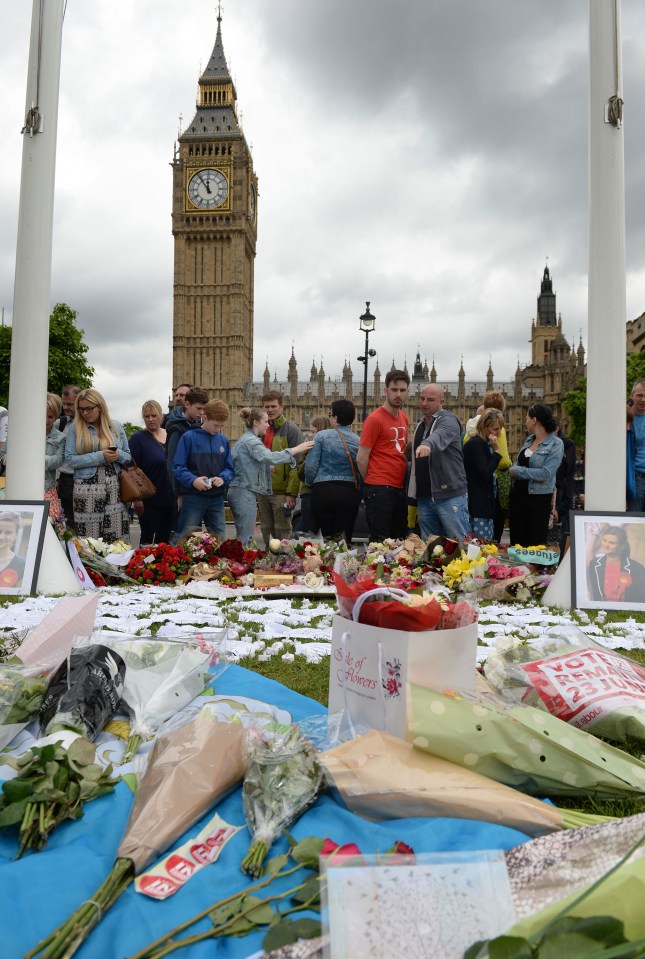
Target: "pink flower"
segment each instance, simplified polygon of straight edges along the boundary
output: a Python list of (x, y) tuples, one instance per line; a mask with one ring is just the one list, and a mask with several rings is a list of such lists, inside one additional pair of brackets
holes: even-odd
[(328, 838), (326, 838), (320, 853), (321, 856), (335, 856), (340, 855), (345, 856), (362, 855), (361, 851), (355, 843), (348, 843), (341, 846)]

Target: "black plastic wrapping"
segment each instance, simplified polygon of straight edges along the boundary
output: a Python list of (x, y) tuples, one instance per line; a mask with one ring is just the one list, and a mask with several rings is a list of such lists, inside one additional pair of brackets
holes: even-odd
[(92, 741), (115, 713), (121, 698), (126, 668), (124, 660), (114, 650), (102, 645), (93, 645), (73, 650), (67, 660), (61, 665), (52, 678), (40, 711), (41, 727), (44, 735), (62, 729), (72, 729)]

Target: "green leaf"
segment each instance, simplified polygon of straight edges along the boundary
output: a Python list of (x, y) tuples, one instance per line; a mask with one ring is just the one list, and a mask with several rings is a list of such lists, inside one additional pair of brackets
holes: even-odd
[(79, 737), (71, 743), (67, 751), (67, 755), (70, 763), (79, 766), (87, 766), (93, 763), (95, 759), (96, 751), (95, 746), (83, 737)]
[(269, 953), (279, 948), (296, 942), (298, 937), (295, 931), (295, 923), (289, 919), (283, 919), (271, 926), (264, 938), (262, 944), (264, 950)]
[(10, 804), (0, 811), (0, 827), (4, 827), (14, 825), (22, 821), (24, 815), (29, 801), (26, 799)]
[[(273, 920), (275, 914), (271, 904), (258, 898), (258, 905), (246, 914), (246, 918), (257, 925), (269, 925)], [(248, 897), (245, 904), (246, 909), (256, 897)]]
[(289, 860), (289, 854), (278, 854), (265, 862), (263, 870), (263, 878), (273, 876), (286, 866)]
[(600, 916), (582, 917), (564, 916), (547, 929), (543, 942), (555, 936), (575, 932), (586, 936), (608, 946), (618, 945), (628, 942), (624, 934), (624, 923), (612, 916)]
[(221, 925), (238, 914), (242, 910), (244, 902), (244, 897), (241, 893), (238, 897), (226, 903), (216, 906), (209, 914), (211, 921), (215, 927)]
[[(528, 941), (522, 938), (503, 935), (490, 941), (488, 948), (488, 955), (489, 959), (533, 959), (534, 953)], [(564, 959), (564, 954), (561, 954), (557, 959)]]
[(291, 857), (296, 861), (309, 868), (318, 869), (320, 853), (324, 844), (324, 840), (314, 836), (310, 836), (303, 839), (295, 845), (290, 851)]
[(300, 888), (296, 891), (292, 897), (293, 901), (300, 904), (309, 903), (316, 906), (320, 901), (320, 881), (318, 875), (312, 875), (304, 882)]
[(33, 784), (18, 778), (13, 780), (6, 781), (3, 785), (3, 792), (8, 802), (12, 803), (19, 802), (33, 795)]
[(598, 950), (599, 940), (576, 932), (568, 932), (546, 938), (540, 945), (537, 955), (541, 959), (580, 959), (586, 959)]
[(294, 925), (296, 933), (298, 939), (310, 939), (321, 935), (321, 925), (320, 920), (308, 917), (303, 917), (294, 921)]
[(471, 945), (465, 953), (463, 959), (485, 959), (488, 954), (487, 947), (489, 940), (479, 940)]

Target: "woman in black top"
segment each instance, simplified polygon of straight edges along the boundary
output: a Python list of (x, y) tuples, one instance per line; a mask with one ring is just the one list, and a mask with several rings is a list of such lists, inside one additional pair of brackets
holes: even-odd
[(464, 464), (468, 487), (468, 499), (471, 528), (474, 536), (481, 541), (488, 542), (493, 541), (496, 498), (496, 489), (495, 472), (502, 457), (498, 449), (498, 437), (504, 425), (504, 419), (501, 411), (491, 408), (484, 411), (479, 417), (476, 428), (476, 433), (465, 442), (463, 449)]

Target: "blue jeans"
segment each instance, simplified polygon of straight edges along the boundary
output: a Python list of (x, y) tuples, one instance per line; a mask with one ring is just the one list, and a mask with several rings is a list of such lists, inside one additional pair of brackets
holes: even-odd
[(231, 486), (228, 493), (228, 501), (233, 513), (237, 537), (245, 546), (253, 542), (257, 510), (256, 494), (250, 490), (241, 487)]
[(628, 507), (628, 511), (641, 513), (645, 511), (645, 473), (637, 472), (636, 471), (635, 476), (636, 494), (634, 498), (629, 501)]
[(195, 531), (201, 529), (202, 521), (207, 529), (215, 535), (222, 542), (226, 537), (224, 494), (216, 496), (211, 496), (201, 492), (182, 492), (182, 504), (178, 523), (179, 527), (178, 536), (183, 537)]
[(464, 495), (446, 499), (433, 501), (431, 497), (418, 497), (418, 516), (421, 534), (421, 538), (425, 540), (431, 535), (443, 535), (452, 539), (463, 539), (470, 531), (470, 524), (467, 495)]

